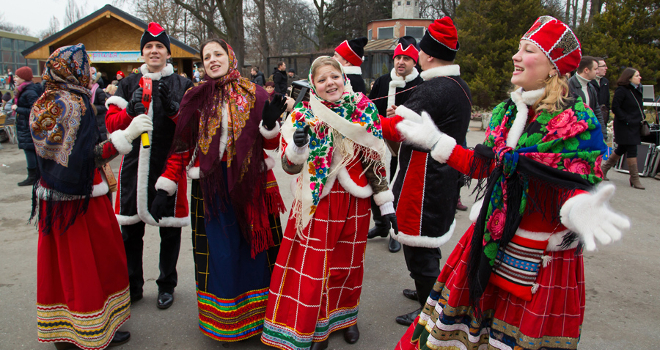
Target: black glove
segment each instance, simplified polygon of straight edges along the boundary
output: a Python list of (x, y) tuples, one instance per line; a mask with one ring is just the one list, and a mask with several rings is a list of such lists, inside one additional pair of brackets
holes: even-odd
[(156, 196), (153, 201), (150, 209), (150, 213), (156, 222), (158, 223), (160, 219), (162, 219), (167, 213), (168, 208), (167, 207), (168, 194), (165, 190), (159, 189)]
[(273, 98), (273, 102), (266, 101), (263, 108), (262, 116), (263, 126), (268, 130), (272, 130), (275, 126), (279, 118), (286, 109), (286, 98), (279, 94), (276, 94)]
[(293, 138), (294, 144), (298, 147), (302, 147), (306, 144), (307, 144), (309, 138), (308, 136), (308, 132), (310, 128), (311, 127), (307, 124), (302, 128), (297, 128), (295, 132), (294, 133)]
[(145, 106), (140, 102), (139, 102), (135, 104), (133, 108), (135, 113), (136, 113), (136, 117), (138, 115), (145, 114), (146, 112)]
[[(138, 115), (139, 115), (135, 110), (135, 105), (138, 103), (142, 104), (142, 98), (143, 90), (141, 87), (134, 91), (134, 92), (126, 108), (126, 111), (129, 116), (134, 117)], [(144, 105), (143, 108), (144, 110)]]
[(399, 235), (398, 234), (398, 230), (397, 219), (395, 213), (390, 213), (392, 214), (387, 214), (382, 216), (382, 218), (385, 222), (389, 222), (394, 230), (395, 234)]
[(164, 109), (166, 116), (169, 117), (176, 115), (178, 111), (179, 107), (179, 103), (173, 100), (170, 91), (169, 87), (165, 84), (159, 81), (158, 87), (158, 91), (161, 103)]

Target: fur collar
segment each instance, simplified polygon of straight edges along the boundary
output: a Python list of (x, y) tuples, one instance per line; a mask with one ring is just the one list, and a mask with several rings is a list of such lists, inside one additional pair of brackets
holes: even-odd
[(351, 74), (360, 75), (362, 74), (361, 67), (359, 66), (346, 66), (342, 67), (345, 74)]
[(506, 143), (508, 147), (515, 148), (519, 139), (523, 132), (527, 121), (529, 109), (528, 106), (531, 106), (542, 97), (545, 91), (545, 88), (529, 91), (524, 91), (520, 87), (518, 90), (514, 91), (510, 94), (512, 100), (515, 104), (517, 108), (516, 117), (508, 134)]
[(389, 83), (387, 102), (387, 108), (395, 104), (395, 100), (396, 88), (404, 88), (407, 83), (415, 79), (420, 75), (416, 68), (413, 68), (412, 72), (408, 75), (404, 77), (401, 77), (396, 74), (396, 70), (397, 69), (393, 68), (390, 73), (391, 80)]
[(421, 73), (421, 77), (422, 77), (424, 81), (427, 81), (437, 77), (444, 76), (460, 76), (460, 66), (456, 64), (451, 65), (443, 66), (436, 67), (426, 70)]
[(174, 71), (173, 72), (173, 67), (172, 65), (168, 63), (163, 69), (163, 70), (157, 73), (153, 73), (149, 72), (147, 64), (145, 63), (140, 67), (140, 71), (144, 77), (150, 78), (153, 80), (158, 80), (162, 77), (166, 77), (172, 75)]

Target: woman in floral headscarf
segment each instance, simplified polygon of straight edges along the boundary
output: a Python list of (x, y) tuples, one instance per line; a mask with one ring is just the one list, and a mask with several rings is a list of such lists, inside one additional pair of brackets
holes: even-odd
[(164, 172), (155, 185), (158, 193), (150, 211), (157, 220), (163, 216), (167, 195), (173, 193), (180, 175), (189, 165), (188, 174), (193, 180), (191, 191), (191, 210), (200, 330), (213, 339), (232, 342), (246, 339), (260, 333), (262, 329), (272, 269), (282, 236), (279, 215), (286, 211), (272, 169), (276, 162), (263, 151), (275, 149), (278, 145), (279, 125), (276, 121), (284, 111), (285, 105), (282, 97), (268, 104), (266, 91), (240, 75), (233, 49), (223, 40), (213, 39), (201, 45), (200, 56), (206, 71), (206, 80), (186, 93), (182, 99), (172, 150)]
[(584, 314), (585, 298), (583, 247), (590, 251), (595, 249), (595, 236), (603, 245), (618, 239), (630, 223), (626, 218), (609, 209), (608, 202), (614, 191), (613, 185), (595, 187), (601, 180), (600, 162), (606, 148), (597, 119), (581, 99), (569, 99), (565, 73), (575, 70), (581, 58), (580, 44), (572, 31), (563, 23), (549, 16), (539, 18), (521, 40), (518, 52), (513, 57), (514, 72), (510, 81), (519, 88), (511, 93), (511, 98), (495, 108), (484, 142), (472, 151), (456, 145), (455, 140), (438, 130), (427, 116), (405, 120), (396, 127), (406, 140), (430, 151), (433, 158), (479, 180), (478, 191), (482, 201), (475, 205), (470, 216), (474, 223), (463, 236), (447, 261), (422, 312), (400, 341), (396, 349), (577, 349)]
[(329, 56), (316, 58), (310, 70), (309, 79), (312, 84), (310, 101), (297, 105), (289, 119), (284, 122), (281, 136), (282, 166), (290, 174), (300, 174), (297, 179), (294, 201), (271, 283), (266, 320), (262, 341), (269, 345), (283, 349), (324, 349), (328, 347), (328, 337), (331, 332), (345, 328), (344, 337), (348, 343), (358, 342), (357, 315), (363, 277), (363, 264), (370, 219), (370, 196), (380, 207), (384, 218), (391, 221), (396, 231), (396, 220), (392, 203), (394, 196), (388, 186), (383, 160), (386, 150), (382, 135), (380, 120), (375, 105), (362, 94), (353, 92), (340, 64)]
[(152, 129), (151, 119), (145, 115), (136, 116), (126, 130), (114, 132), (107, 141), (101, 141), (91, 102), (89, 59), (83, 44), (58, 48), (48, 59), (43, 76), (45, 91), (35, 103), (30, 116), (30, 128), (36, 151), (40, 178), (34, 188), (32, 216), (38, 219), (39, 234), (37, 274), (38, 341), (43, 342), (54, 342), (58, 349), (78, 348), (89, 349), (102, 349), (127, 342), (130, 338), (130, 333), (117, 330), (130, 316), (130, 299), (126, 260), (122, 236), (108, 197), (108, 182), (99, 168), (121, 153), (126, 155), (131, 149), (131, 142), (141, 134)]

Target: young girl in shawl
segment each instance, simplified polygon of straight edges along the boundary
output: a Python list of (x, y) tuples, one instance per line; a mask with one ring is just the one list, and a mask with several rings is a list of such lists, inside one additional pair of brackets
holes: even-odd
[(518, 52), (513, 57), (514, 70), (511, 82), (520, 88), (511, 93), (511, 98), (495, 108), (484, 142), (473, 151), (457, 145), (454, 139), (438, 130), (426, 114), (416, 120), (406, 119), (396, 127), (407, 141), (429, 150), (433, 158), (479, 180), (478, 191), (482, 201), (475, 204), (470, 217), (474, 222), (461, 239), (447, 261), (422, 312), (399, 342), (396, 349), (577, 349), (584, 314), (585, 298), (583, 247), (590, 251), (595, 249), (594, 237), (604, 244), (620, 239), (623, 230), (629, 228), (629, 220), (609, 209), (608, 202), (614, 191), (613, 185), (595, 187), (601, 180), (600, 162), (606, 149), (596, 117), (580, 98), (568, 99), (568, 88), (564, 74), (575, 69), (581, 58), (580, 44), (572, 31), (563, 23), (549, 16), (539, 18), (521, 40)]
[(240, 75), (233, 49), (223, 41), (214, 39), (202, 44), (200, 51), (206, 74), (206, 80), (186, 93), (181, 103), (172, 152), (164, 172), (155, 185), (158, 193), (150, 211), (156, 220), (166, 214), (163, 210), (167, 195), (173, 195), (177, 186), (176, 182), (189, 163), (188, 175), (192, 177), (191, 210), (200, 330), (207, 336), (220, 341), (240, 341), (260, 333), (262, 329), (272, 268), (282, 236), (279, 215), (286, 211), (272, 169), (276, 162), (263, 151), (275, 149), (278, 145), (279, 125), (277, 121), (286, 106), (282, 97), (268, 104), (266, 91)]
[(101, 140), (91, 102), (89, 59), (83, 44), (58, 48), (48, 59), (44, 73), (45, 91), (35, 103), (30, 116), (30, 129), (35, 146), (40, 178), (34, 188), (32, 217), (38, 217), (39, 234), (37, 276), (38, 341), (43, 342), (54, 342), (58, 349), (78, 348), (87, 349), (103, 349), (111, 345), (119, 345), (129, 340), (130, 333), (117, 330), (130, 316), (130, 295), (125, 252), (121, 233), (108, 196), (108, 182), (99, 168), (117, 156), (131, 151), (131, 142), (142, 133), (153, 130), (150, 118), (144, 114), (136, 116), (125, 130), (114, 132), (105, 142)]
[(283, 349), (324, 349), (328, 347), (328, 336), (333, 331), (345, 328), (344, 338), (349, 344), (358, 341), (357, 315), (363, 277), (363, 264), (370, 219), (370, 196), (378, 204), (384, 217), (396, 227), (393, 203), (394, 196), (388, 186), (384, 164), (386, 149), (382, 136), (380, 120), (375, 105), (362, 94), (353, 92), (340, 64), (330, 57), (324, 56), (315, 60), (310, 70), (309, 79), (313, 86), (310, 101), (298, 104), (283, 125), (281, 138), (282, 166), (289, 174), (298, 174), (294, 201), (271, 282), (265, 326), (262, 341), (266, 344)]

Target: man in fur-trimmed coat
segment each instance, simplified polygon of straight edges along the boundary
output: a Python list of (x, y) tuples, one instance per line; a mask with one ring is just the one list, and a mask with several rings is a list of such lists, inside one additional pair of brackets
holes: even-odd
[(131, 299), (134, 303), (142, 298), (144, 281), (142, 265), (143, 243), (145, 224), (159, 226), (161, 239), (160, 250), (160, 275), (156, 282), (159, 290), (157, 306), (163, 310), (173, 304), (173, 293), (177, 283), (177, 275), (176, 266), (180, 249), (181, 227), (190, 224), (187, 195), (187, 183), (184, 173), (176, 188), (166, 188), (166, 191), (177, 194), (167, 197), (170, 208), (169, 215), (156, 222), (149, 212), (152, 203), (156, 196), (157, 181), (166, 163), (174, 135), (179, 104), (185, 92), (193, 86), (192, 82), (174, 73), (172, 65), (166, 62), (171, 55), (169, 37), (161, 26), (152, 22), (144, 32), (140, 42), (142, 57), (146, 63), (142, 65), (138, 74), (132, 74), (121, 80), (115, 95), (106, 101), (107, 108), (106, 125), (109, 133), (126, 128), (142, 106), (142, 88), (138, 85), (142, 76), (153, 80), (152, 100), (147, 113), (153, 120), (154, 129), (150, 136), (151, 148), (143, 148), (140, 144), (140, 138), (134, 141), (132, 151), (123, 157), (119, 173), (118, 189), (115, 208), (117, 219), (121, 227), (126, 252), (130, 286)]
[(336, 47), (333, 58), (339, 62), (343, 67), (344, 72), (349, 80), (353, 91), (362, 93), (366, 95), (366, 86), (362, 76), (361, 65), (364, 61), (364, 48), (368, 41), (367, 37), (361, 37), (359, 38), (350, 40), (346, 40)]
[[(439, 247), (448, 241), (453, 233), (455, 225), (455, 213), (459, 192), (458, 181), (463, 177), (458, 171), (444, 164), (434, 162), (427, 150), (415, 148), (404, 141), (399, 151), (399, 171), (393, 186), (399, 234), (392, 236), (402, 244), (406, 262), (410, 275), (415, 281), (415, 290), (404, 289), (404, 296), (419, 301), (420, 308), (408, 314), (398, 316), (395, 321), (404, 325), (410, 325), (421, 310), (440, 272), (439, 262), (441, 255)], [(383, 119), (383, 134), (385, 138), (396, 141), (403, 141), (395, 125), (406, 117), (424, 113), (428, 113), (440, 130), (454, 138), (458, 144), (464, 143), (471, 113), (471, 96), (468, 86), (460, 77), (460, 67), (452, 63), (459, 48), (456, 30), (450, 18), (444, 17), (431, 24), (420, 43), (419, 63), (423, 71), (420, 75), (424, 82), (417, 86), (403, 106), (388, 109), (388, 118)]]
[[(419, 75), (416, 66), (418, 60), (419, 52), (416, 40), (410, 36), (405, 36), (400, 38), (393, 55), (394, 61), (394, 67), (390, 73), (383, 75), (375, 80), (371, 91), (368, 97), (373, 101), (377, 108), (380, 115), (385, 116), (389, 107), (403, 105), (411, 95), (414, 87), (422, 83), (423, 79)], [(390, 227), (389, 222), (385, 220), (381, 217), (379, 208), (372, 199), (372, 212), (375, 226), (369, 230), (368, 238), (385, 237), (389, 235)], [(398, 162), (397, 158), (399, 146), (398, 142), (387, 141), (390, 150), (392, 154), (390, 165), (390, 182), (396, 171)], [(402, 248), (399, 242), (390, 237), (388, 247), (390, 252), (397, 252)]]

